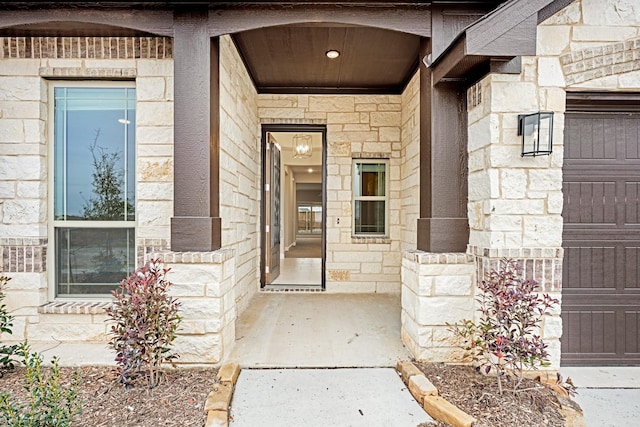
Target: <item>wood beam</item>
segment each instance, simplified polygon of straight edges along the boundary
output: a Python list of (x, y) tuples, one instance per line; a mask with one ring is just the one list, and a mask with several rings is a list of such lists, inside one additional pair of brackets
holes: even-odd
[(174, 65), (174, 216), (171, 220), (171, 249), (175, 251), (211, 251), (221, 248), (221, 221), (219, 215), (219, 40), (210, 38), (207, 29), (208, 14), (206, 10), (175, 11)]
[(214, 36), (236, 33), (264, 27), (321, 22), (352, 25), (359, 25), (386, 29), (426, 37), (431, 37), (431, 13), (429, 4), (420, 4), (372, 7), (368, 6), (360, 6), (338, 7), (334, 4), (320, 5), (312, 5), (304, 3), (293, 5), (265, 5), (253, 7), (221, 7), (210, 10), (209, 29), (209, 35)]
[[(464, 88), (454, 83), (441, 83), (436, 86), (432, 69), (427, 67), (421, 61), (420, 68), (420, 215), (417, 226), (417, 249), (429, 252), (464, 252), (468, 243), (469, 230), (466, 207), (467, 201), (467, 138), (466, 93)], [(420, 57), (422, 58), (431, 51), (431, 43), (427, 40), (422, 40)]]
[(73, 22), (115, 26), (162, 36), (173, 36), (173, 17), (171, 11), (137, 10), (88, 10), (66, 9), (44, 9), (42, 10), (13, 10), (0, 12), (0, 29), (20, 25), (28, 25), (53, 22)]

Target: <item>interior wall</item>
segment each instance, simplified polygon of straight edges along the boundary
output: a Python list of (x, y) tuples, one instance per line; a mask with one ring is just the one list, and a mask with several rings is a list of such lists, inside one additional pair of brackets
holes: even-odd
[(283, 206), (283, 223), (281, 241), (285, 243), (281, 247), (281, 254), (283, 257), (285, 251), (294, 244), (296, 235), (297, 223), (297, 207), (294, 174), (289, 167), (285, 166), (282, 176), (284, 193), (283, 197), (285, 202), (280, 206)]
[(235, 298), (239, 313), (246, 308), (251, 297), (258, 290), (259, 264), (260, 256), (259, 252), (260, 172), (261, 168), (260, 145), (260, 126), (257, 116), (256, 91), (240, 57), (229, 36), (222, 36), (220, 41), (220, 209), (222, 220), (222, 244), (224, 248), (233, 248), (235, 252), (236, 279)]
[(296, 191), (297, 200), (302, 203), (322, 203), (322, 191), (320, 187), (318, 190), (302, 190), (297, 188)]

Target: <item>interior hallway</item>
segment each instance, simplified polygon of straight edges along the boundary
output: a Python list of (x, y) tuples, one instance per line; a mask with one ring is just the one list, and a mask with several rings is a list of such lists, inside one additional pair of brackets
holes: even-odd
[(320, 289), (322, 281), (321, 273), (322, 265), (321, 239), (319, 236), (311, 237), (306, 237), (298, 236), (296, 240), (296, 245), (291, 247), (285, 254), (285, 258), (280, 258), (280, 273), (278, 277), (269, 284), (272, 285), (286, 285), (291, 287), (306, 286), (313, 286)]
[(401, 307), (399, 294), (338, 294), (316, 293), (258, 293), (236, 323), (236, 345), (224, 362), (238, 362), (241, 367), (394, 367), (397, 361), (410, 357), (400, 338), (400, 317)]

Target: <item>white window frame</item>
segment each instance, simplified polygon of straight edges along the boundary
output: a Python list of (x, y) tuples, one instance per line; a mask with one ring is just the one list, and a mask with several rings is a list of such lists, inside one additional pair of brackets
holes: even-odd
[[(86, 80), (73, 81), (63, 80), (52, 80), (48, 82), (47, 113), (48, 169), (47, 198), (48, 221), (47, 234), (48, 238), (47, 247), (47, 258), (48, 300), (72, 300), (112, 301), (112, 297), (106, 294), (68, 295), (60, 297), (56, 295), (57, 291), (55, 253), (56, 248), (55, 241), (55, 228), (112, 228), (117, 229), (130, 228), (136, 232), (138, 223), (137, 206), (138, 201), (137, 192), (137, 181), (134, 187), (136, 212), (134, 221), (80, 221), (54, 220), (55, 199), (55, 88), (61, 87), (72, 88), (136, 88), (135, 81), (128, 80), (118, 81)], [(137, 164), (138, 145), (136, 140), (136, 159), (135, 163)], [(137, 256), (137, 246), (133, 251)], [(138, 108), (136, 98), (136, 113)]]
[[(351, 217), (352, 237), (360, 238), (364, 237), (381, 238), (388, 238), (389, 234), (389, 213), (390, 173), (389, 174), (390, 166), (389, 158), (354, 158), (352, 161), (352, 213)], [(385, 164), (385, 196), (356, 196), (356, 164)], [(366, 232), (368, 233), (360, 232), (356, 233), (356, 210), (355, 206), (357, 201), (383, 201), (385, 205), (385, 217), (384, 232), (382, 233)]]

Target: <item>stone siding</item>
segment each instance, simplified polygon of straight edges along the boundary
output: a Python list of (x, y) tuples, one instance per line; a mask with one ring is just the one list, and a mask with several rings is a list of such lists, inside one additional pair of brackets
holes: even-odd
[(50, 82), (62, 77), (89, 80), (98, 78), (135, 79), (137, 99), (136, 222), (137, 260), (140, 265), (148, 252), (168, 249), (170, 236), (169, 220), (173, 213), (173, 67), (171, 57), (171, 40), (163, 38), (119, 38), (118, 43), (109, 42), (112, 49), (98, 52), (95, 47), (100, 43), (106, 47), (108, 38), (0, 38), (0, 87), (12, 89), (0, 93), (0, 186), (0, 251), (2, 258), (2, 271), (12, 279), (8, 285), (6, 303), (15, 318), (12, 340), (76, 342), (107, 342), (107, 330), (104, 313), (81, 311), (75, 303), (51, 303), (54, 297), (52, 274), (47, 267), (47, 257), (51, 257), (53, 240), (49, 235), (48, 195), (50, 138), (47, 133), (50, 104), (49, 96)]
[[(470, 244), (468, 252), (475, 260), (477, 280), (481, 279), (505, 257), (515, 259), (522, 266), (525, 277), (539, 282), (542, 291), (560, 299), (562, 284), (562, 180), (564, 121), (567, 90), (627, 90), (640, 88), (638, 46), (638, 14), (640, 8), (622, 0), (577, 0), (538, 26), (537, 57), (522, 57), (523, 71), (518, 75), (490, 74), (468, 89), (469, 163), (469, 195), (468, 212), (470, 228)], [(517, 134), (518, 114), (548, 111), (554, 112), (553, 155), (533, 158), (520, 157), (520, 138)], [(543, 319), (542, 336), (549, 346), (551, 369), (559, 369), (562, 326), (559, 307), (557, 311)]]
[(463, 253), (428, 253), (420, 251), (405, 251), (402, 262), (402, 289), (401, 338), (415, 359), (432, 362), (464, 362), (464, 351), (460, 346), (461, 342), (454, 337), (447, 324), (454, 324), (465, 319), (475, 319), (475, 303), (474, 299), (476, 278), (476, 269), (471, 256)]
[(420, 215), (420, 84), (419, 73), (416, 73), (407, 86), (402, 95), (402, 120), (401, 137), (402, 141), (401, 156), (401, 205), (400, 209), (401, 221), (401, 250), (411, 250), (417, 248), (417, 220)]
[(165, 267), (170, 269), (166, 279), (173, 283), (170, 293), (181, 301), (180, 313), (183, 318), (174, 345), (174, 350), (181, 356), (176, 362), (180, 364), (220, 364), (224, 356), (229, 353), (235, 342), (235, 322), (237, 315), (237, 309), (234, 288), (236, 284), (236, 271), (234, 249), (222, 249), (214, 252), (183, 253), (179, 252), (162, 252), (151, 254), (151, 257), (163, 259)]
[(610, 90), (630, 91), (640, 89), (640, 4), (623, 0), (575, 0), (572, 4), (544, 22), (538, 28), (538, 48), (539, 58), (544, 61), (545, 67), (539, 70), (539, 75), (549, 73), (551, 67), (558, 85), (568, 89), (605, 91)]
[[(327, 201), (326, 224), (327, 229), (326, 266), (326, 289), (330, 292), (400, 292), (401, 238), (401, 190), (402, 112), (403, 108), (402, 97), (397, 95), (273, 95), (259, 94), (258, 99), (258, 116), (265, 123), (327, 124)], [(389, 193), (389, 229), (386, 238), (352, 236), (352, 161), (359, 158), (374, 158), (389, 159), (390, 188)]]
[[(49, 244), (47, 225), (49, 136), (45, 133), (49, 110), (47, 78), (135, 78), (137, 98), (136, 225), (137, 259), (139, 266), (151, 257), (170, 256), (174, 267), (170, 279), (177, 283), (176, 291), (190, 312), (185, 315), (185, 325), (177, 344), (178, 350), (188, 355), (181, 359), (181, 363), (216, 363), (234, 342), (234, 324), (238, 306), (244, 308), (257, 288), (258, 273), (259, 143), (260, 132), (255, 101), (255, 90), (229, 37), (222, 37), (221, 42), (221, 215), (223, 219), (223, 246), (232, 249), (225, 258), (222, 282), (226, 290), (220, 297), (220, 309), (207, 318), (195, 316), (196, 307), (212, 304), (212, 284), (201, 285), (202, 295), (193, 293), (198, 286), (194, 277), (219, 267), (217, 263), (196, 262), (197, 254), (176, 261), (176, 255), (165, 251), (170, 247), (170, 219), (173, 215), (173, 65), (170, 40), (152, 39), (149, 43), (123, 37), (113, 50), (91, 55), (86, 49), (86, 43), (101, 42), (98, 38), (50, 38), (46, 53), (39, 40), (2, 38), (0, 46), (9, 46), (0, 57), (0, 85), (13, 89), (0, 95), (0, 121), (4, 131), (0, 137), (0, 227), (3, 238), (0, 244), (3, 271), (11, 278), (6, 303), (16, 317), (13, 340), (76, 342), (106, 342), (108, 330), (103, 313), (87, 312), (75, 302), (51, 303), (54, 293), (47, 270), (46, 258)], [(191, 274), (194, 264), (198, 264), (199, 274)], [(66, 322), (79, 327), (65, 327)], [(158, 57), (167, 59), (135, 59)]]
[(222, 220), (222, 248), (232, 248), (235, 253), (236, 282), (235, 297), (240, 313), (246, 309), (252, 296), (257, 292), (259, 276), (259, 228), (260, 198), (259, 194), (261, 162), (260, 149), (261, 130), (257, 115), (256, 90), (230, 37), (224, 35), (220, 40), (220, 213)]

